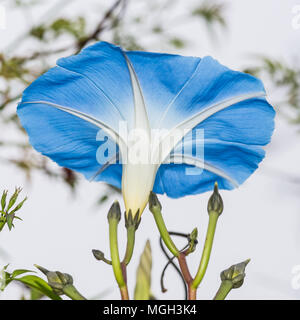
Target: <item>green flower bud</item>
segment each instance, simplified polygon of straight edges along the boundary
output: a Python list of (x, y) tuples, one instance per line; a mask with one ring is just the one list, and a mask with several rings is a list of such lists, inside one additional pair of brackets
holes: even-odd
[(197, 243), (198, 245), (198, 239), (197, 241), (198, 235), (198, 229), (196, 228), (195, 227), (191, 233), (190, 233), (188, 238), (189, 242), (189, 248), (187, 252), (188, 254), (195, 251), (196, 247)]
[(196, 228), (195, 227), (189, 236), (190, 241), (195, 241), (197, 239), (198, 235), (198, 229)]
[(99, 250), (93, 249), (92, 252), (94, 256), (97, 260), (102, 261), (104, 260), (105, 256), (103, 252)]
[(39, 269), (47, 277), (49, 286), (50, 286), (55, 294), (60, 295), (65, 295), (72, 299), (73, 300), (86, 300), (86, 298), (80, 294), (73, 284), (73, 279), (71, 275), (57, 271), (53, 272), (46, 269), (40, 266), (36, 265), (34, 266)]
[(121, 218), (121, 213), (120, 206), (118, 202), (119, 201), (115, 201), (112, 205), (108, 213), (108, 217), (107, 215), (108, 220), (115, 219), (119, 222)]
[(149, 201), (149, 208), (151, 212), (155, 210), (161, 211), (162, 207), (160, 202), (159, 201), (156, 194), (152, 192), (150, 192)]
[(208, 202), (208, 204), (207, 209), (209, 214), (212, 212), (216, 212), (220, 216), (223, 211), (223, 202), (221, 197), (218, 191), (218, 186), (217, 181), (214, 186), (214, 190)]
[(233, 265), (229, 268), (223, 271), (220, 276), (221, 276), (221, 280), (223, 281), (227, 280), (232, 282), (233, 288), (237, 288), (241, 287), (244, 281), (245, 275), (246, 277), (245, 270), (245, 269), (247, 265), (250, 261), (250, 259), (247, 259), (247, 260), (238, 264), (234, 265)]
[(61, 281), (63, 285), (71, 285), (73, 284), (73, 280), (72, 276), (66, 273), (62, 273), (58, 271), (56, 271), (56, 273)]
[(110, 265), (113, 263), (110, 260), (106, 259), (104, 254), (103, 252), (99, 250), (93, 249), (92, 252), (94, 256), (96, 259), (96, 260), (105, 262), (105, 263)]
[(141, 219), (140, 220), (139, 209), (138, 211), (134, 217), (133, 218), (132, 212), (130, 209), (128, 213), (125, 212), (125, 226), (127, 229), (131, 227), (134, 227), (136, 231), (138, 229)]
[(57, 271), (50, 271), (40, 266), (36, 265), (34, 266), (39, 269), (47, 278), (49, 286), (50, 286), (57, 295), (62, 295), (64, 294), (64, 290), (66, 286), (73, 285), (73, 279), (71, 275)]

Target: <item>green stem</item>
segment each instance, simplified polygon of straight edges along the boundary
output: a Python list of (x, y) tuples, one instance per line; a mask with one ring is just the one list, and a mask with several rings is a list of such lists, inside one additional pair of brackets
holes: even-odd
[(150, 209), (154, 217), (155, 221), (160, 233), (161, 237), (163, 240), (166, 246), (175, 257), (178, 257), (180, 253), (179, 251), (172, 240), (169, 234), (165, 224), (162, 216), (161, 211), (158, 207), (156, 207)]
[(199, 285), (201, 282), (205, 274), (208, 264), (210, 257), (211, 252), (217, 223), (219, 215), (219, 214), (213, 211), (211, 211), (209, 215), (209, 222), (207, 230), (206, 238), (203, 250), (200, 264), (196, 275), (192, 284), (192, 288), (196, 289)]
[(73, 300), (86, 300), (86, 298), (81, 295), (76, 288), (72, 285), (66, 285), (63, 289), (64, 294), (66, 295)]
[(136, 227), (134, 226), (129, 226), (127, 229), (127, 241), (126, 252), (123, 260), (123, 264), (124, 264), (127, 266), (131, 260), (133, 254), (135, 241), (135, 237)]
[(214, 298), (214, 300), (224, 300), (233, 287), (233, 285), (232, 281), (227, 280), (223, 280), (221, 284), (219, 289), (216, 294)]
[(102, 260), (104, 262), (109, 265), (112, 265), (112, 261), (109, 260), (104, 257)]
[(119, 221), (116, 219), (109, 219), (109, 230), (110, 248), (112, 265), (115, 277), (116, 280), (120, 289), (123, 298), (124, 294), (124, 291), (127, 291), (127, 286), (124, 278), (122, 269), (119, 256), (118, 243), (117, 230)]

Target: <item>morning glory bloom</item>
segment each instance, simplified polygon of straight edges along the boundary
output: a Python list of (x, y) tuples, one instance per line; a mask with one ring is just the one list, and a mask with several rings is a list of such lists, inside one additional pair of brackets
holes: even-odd
[(34, 148), (60, 165), (81, 173), (88, 179), (105, 182), (122, 189), (126, 212), (132, 211), (133, 215), (142, 213), (147, 203), (150, 190), (174, 198), (197, 194), (213, 189), (214, 183), (218, 182), (219, 188), (230, 190), (242, 184), (257, 168), (264, 156), (263, 146), (269, 143), (274, 127), (274, 110), (265, 98), (265, 90), (261, 81), (250, 75), (228, 69), (209, 56), (204, 58), (136, 51), (124, 51), (120, 47), (104, 42), (100, 42), (83, 50), (77, 55), (57, 60), (57, 65), (36, 80), (25, 90), (17, 112)]

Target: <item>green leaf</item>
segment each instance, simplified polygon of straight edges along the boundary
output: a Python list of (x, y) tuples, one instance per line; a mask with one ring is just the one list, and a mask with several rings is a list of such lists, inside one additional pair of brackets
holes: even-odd
[(24, 269), (18, 269), (14, 270), (11, 274), (11, 277), (15, 278), (16, 277), (22, 274), (30, 272), (34, 272), (35, 274), (35, 271)]
[(3, 270), (0, 270), (0, 290), (3, 291), (5, 289), (9, 282), (8, 281), (8, 280), (10, 276), (10, 274), (6, 272), (6, 270), (8, 266), (8, 264), (1, 269)]
[(39, 291), (39, 290), (32, 288), (31, 287), (30, 294), (30, 300), (39, 300), (44, 297), (44, 294)]
[(0, 230), (1, 232), (4, 227), (6, 223), (6, 219), (0, 219)]
[(139, 265), (137, 271), (136, 283), (134, 295), (134, 299), (137, 300), (150, 300), (152, 295), (151, 294), (151, 277), (152, 263), (152, 259), (151, 248), (149, 240), (147, 240), (144, 250), (141, 256)]
[(16, 278), (12, 280), (14, 280), (22, 283), (26, 285), (32, 289), (36, 289), (37, 290), (46, 296), (53, 300), (62, 300), (59, 296), (54, 293), (52, 289), (45, 280), (44, 280), (37, 276), (33, 275), (28, 275), (20, 278)]
[(11, 197), (9, 201), (9, 202), (7, 209), (7, 213), (10, 209), (15, 203), (19, 195), (22, 190), (21, 188), (16, 188), (14, 193)]
[(48, 297), (53, 300), (61, 300), (61, 298), (56, 294), (53, 291), (46, 281), (39, 277), (34, 275), (26, 275), (22, 277), (18, 278), (17, 277), (26, 273), (31, 272), (36, 272), (31, 270), (23, 269), (17, 269), (10, 273), (6, 271), (8, 265), (3, 268), (1, 272), (0, 283), (0, 289), (3, 291), (12, 281), (16, 281), (22, 283), (31, 289), (33, 289), (39, 291), (41, 295), (44, 295)]
[(13, 216), (9, 214), (6, 216), (6, 220), (9, 230), (11, 230), (13, 226)]
[(6, 200), (8, 192), (7, 190), (4, 190), (1, 198), (1, 207), (3, 212), (5, 209), (6, 204)]
[(27, 199), (27, 197), (25, 197), (14, 209), (10, 212), (11, 214), (16, 212), (17, 211), (21, 209), (24, 203)]

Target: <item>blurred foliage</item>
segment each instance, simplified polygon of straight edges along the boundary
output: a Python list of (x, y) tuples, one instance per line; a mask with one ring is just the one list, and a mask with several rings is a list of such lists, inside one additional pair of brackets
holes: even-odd
[(279, 60), (270, 58), (265, 56), (258, 56), (256, 59), (256, 63), (255, 67), (251, 67), (245, 68), (244, 72), (246, 72), (269, 81), (271, 84), (273, 91), (282, 89), (284, 92), (285, 100), (277, 102), (279, 107), (292, 108), (294, 112), (292, 118), (291, 117), (292, 122), (299, 124), (300, 122), (300, 69), (298, 64), (292, 65)]
[(225, 4), (215, 3), (212, 1), (204, 1), (201, 6), (198, 7), (193, 10), (192, 13), (193, 16), (197, 16), (204, 19), (205, 23), (206, 22), (208, 27), (212, 26), (210, 25), (218, 24), (224, 27), (226, 27), (226, 21), (224, 17), (224, 14)]
[(84, 17), (78, 17), (74, 20), (69, 20), (64, 18), (60, 18), (56, 20), (48, 26), (46, 25), (41, 25), (34, 27), (30, 30), (30, 36), (34, 37), (41, 41), (51, 41), (58, 38), (62, 35), (70, 35), (79, 41), (84, 38), (85, 38), (86, 34), (86, 23)]

